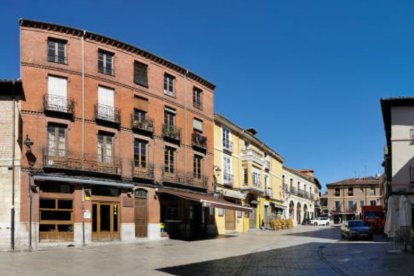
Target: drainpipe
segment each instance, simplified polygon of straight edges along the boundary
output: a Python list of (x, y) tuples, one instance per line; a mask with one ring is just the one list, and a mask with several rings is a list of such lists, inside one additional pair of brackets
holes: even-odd
[[(84, 44), (84, 40), (86, 33), (85, 29), (81, 38), (81, 42), (82, 68), (82, 119), (81, 143), (81, 150), (82, 154), (81, 159), (81, 164), (82, 172), (84, 168), (85, 144), (85, 65)], [(84, 200), (85, 196), (85, 189), (83, 184), (82, 186), (82, 220), (82, 245), (85, 246), (85, 221), (84, 216), (85, 208), (85, 204)]]
[(16, 139), (16, 100), (15, 102), (16, 94), (15, 88), (16, 84), (14, 80), (13, 82), (13, 101), (12, 105), (13, 115), (13, 129), (12, 140), (13, 144), (12, 157), (12, 194), (11, 215), (11, 250), (15, 250), (15, 171)]
[(184, 170), (186, 178), (187, 178), (187, 136), (187, 80), (188, 70), (186, 70), (184, 77)]

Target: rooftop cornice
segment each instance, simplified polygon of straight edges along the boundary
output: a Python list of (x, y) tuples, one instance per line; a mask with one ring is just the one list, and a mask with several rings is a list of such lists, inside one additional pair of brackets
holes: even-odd
[(276, 152), (256, 137), (252, 135), (244, 129), (243, 129), (228, 119), (221, 115), (216, 113), (215, 115), (214, 113), (214, 118), (215, 122), (216, 122), (223, 125), (228, 128), (231, 129), (236, 132), (239, 136), (240, 137), (245, 138), (250, 142), (251, 142), (256, 146), (264, 151), (269, 154), (280, 162), (283, 163), (284, 161), (283, 157)]
[(19, 22), (20, 26), (31, 28), (35, 28), (58, 32), (80, 37), (84, 36), (85, 38), (89, 39), (128, 51), (153, 61), (162, 65), (181, 74), (186, 76), (191, 79), (212, 90), (216, 89), (214, 84), (206, 80), (194, 73), (178, 65), (163, 58), (153, 54), (147, 51), (123, 42), (98, 34), (84, 30), (79, 29), (71, 27), (59, 25), (51, 23), (36, 21), (28, 19), (20, 19)]

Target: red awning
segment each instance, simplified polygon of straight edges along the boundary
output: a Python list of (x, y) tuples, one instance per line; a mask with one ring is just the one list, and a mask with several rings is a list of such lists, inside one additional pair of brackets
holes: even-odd
[(218, 208), (234, 210), (246, 212), (250, 212), (253, 210), (249, 207), (241, 206), (241, 205), (226, 201), (226, 200), (216, 198), (210, 195), (200, 193), (183, 191), (168, 189), (163, 188), (158, 190), (158, 193), (170, 194), (184, 199), (193, 201), (201, 203), (205, 207)]

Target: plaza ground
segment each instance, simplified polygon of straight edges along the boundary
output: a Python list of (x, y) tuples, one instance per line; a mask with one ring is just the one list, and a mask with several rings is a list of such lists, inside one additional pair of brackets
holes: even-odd
[(0, 252), (0, 275), (72, 275), (76, 274), (91, 275), (277, 275), (410, 275), (414, 269), (414, 255), (407, 252), (396, 254), (387, 253), (394, 246), (382, 236), (376, 236), (373, 241), (341, 241), (339, 227), (335, 226), (324, 227), (299, 226), (294, 229), (275, 231), (257, 231), (214, 239), (189, 242), (185, 241), (171, 240), (131, 243), (117, 243), (76, 248), (52, 248), (31, 252)]

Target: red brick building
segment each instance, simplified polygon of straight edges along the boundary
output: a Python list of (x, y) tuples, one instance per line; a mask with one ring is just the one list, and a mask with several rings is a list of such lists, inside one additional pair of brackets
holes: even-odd
[[(23, 150), (21, 186), (21, 223), (27, 226), (27, 239), (35, 246), (38, 242), (55, 241), (82, 244), (97, 240), (131, 240), (137, 237), (160, 238), (163, 223), (170, 237), (185, 238), (197, 238), (206, 234), (214, 222), (211, 208), (224, 203), (210, 195), (214, 191), (213, 170), (213, 109), (214, 85), (186, 69), (153, 54), (122, 42), (100, 35), (74, 28), (20, 19), (21, 75), (26, 97), (21, 106), (23, 124), (22, 133), (27, 145)], [(30, 225), (32, 234), (28, 236)]]

